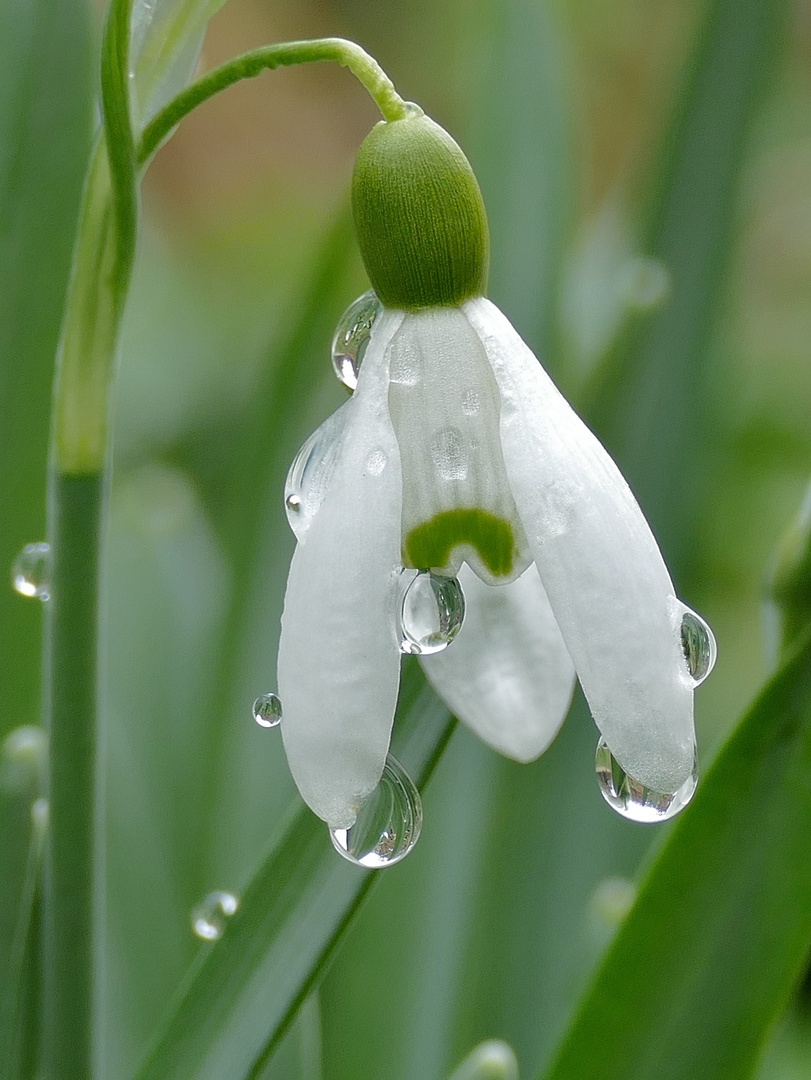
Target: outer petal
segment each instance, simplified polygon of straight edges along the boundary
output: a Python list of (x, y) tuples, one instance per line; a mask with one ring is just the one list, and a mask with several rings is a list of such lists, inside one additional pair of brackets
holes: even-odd
[(395, 629), (394, 608), (400, 553), (401, 475), (398, 448), (388, 413), (388, 346), (403, 317), (401, 312), (384, 312), (376, 323), (347, 416), (339, 454), (327, 493), (296, 549), (290, 569), (282, 621), (278, 663), (278, 687), (284, 710), (281, 728), (291, 771), (304, 800), (332, 827), (350, 827), (360, 805), (378, 784), (386, 757), (399, 686), (400, 657)]
[(502, 397), (501, 434), (507, 474), (539, 572), (595, 720), (617, 761), (638, 781), (659, 792), (674, 792), (688, 779), (694, 765), (693, 693), (680, 642), (681, 606), (674, 596), (672, 584), (653, 536), (624, 479), (603, 447), (575, 414), (504, 316), (488, 300), (476, 299), (463, 307), (486, 347)]
[(523, 763), (538, 757), (552, 742), (568, 712), (575, 680), (575, 671), (534, 564), (516, 580), (504, 586), (486, 586), (465, 563), (458, 574), (465, 596), (467, 614), (458, 638), (442, 652), (420, 658), (430, 683), (457, 717), (496, 750)]

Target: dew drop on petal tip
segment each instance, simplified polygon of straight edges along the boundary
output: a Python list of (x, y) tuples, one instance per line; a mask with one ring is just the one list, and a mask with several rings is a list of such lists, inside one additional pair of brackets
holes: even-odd
[(464, 595), (457, 579), (432, 573), (428, 571), (420, 571), (409, 584), (403, 597), (400, 615), (401, 651), (407, 654), (428, 655), (443, 651), (456, 637), (463, 624), (465, 609)]
[(356, 865), (369, 869), (381, 869), (397, 864), (411, 852), (419, 839), (422, 823), (422, 807), (419, 793), (413, 781), (403, 767), (390, 754), (385, 764), (379, 785), (362, 806), (354, 824), (348, 829), (329, 829), (332, 845), (344, 858)]
[(371, 336), (372, 329), (375, 321), (382, 310), (382, 306), (373, 290), (369, 290), (351, 304), (341, 317), (333, 337), (331, 354), (333, 367), (337, 377), (342, 384), (352, 391), (356, 389), (360, 367)]
[(282, 719), (282, 703), (279, 697), (273, 693), (265, 693), (254, 700), (252, 711), (254, 719), (258, 725), (264, 728), (272, 728), (278, 726)]
[(197, 937), (205, 941), (216, 941), (221, 937), (225, 929), (228, 919), (235, 914), (239, 906), (238, 898), (230, 892), (216, 890), (206, 895), (202, 902), (193, 909), (191, 915), (192, 930)]
[(691, 775), (675, 793), (660, 793), (640, 783), (623, 769), (604, 741), (599, 740), (595, 765), (601, 793), (608, 804), (622, 816), (639, 823), (654, 823), (669, 820), (678, 814), (691, 800), (697, 786), (697, 763)]
[(700, 685), (712, 671), (717, 657), (717, 647), (714, 635), (706, 621), (689, 609), (684, 612), (681, 625), (681, 639), (683, 651), (689, 673), (696, 687)]
[(47, 601), (50, 597), (50, 546), (46, 541), (26, 545), (15, 560), (12, 569), (12, 584), (16, 592), (23, 596)]

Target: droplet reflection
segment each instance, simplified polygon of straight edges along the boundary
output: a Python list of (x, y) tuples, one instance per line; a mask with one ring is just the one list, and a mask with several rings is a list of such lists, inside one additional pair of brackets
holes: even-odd
[(289, 524), (297, 539), (301, 539), (324, 499), (341, 444), (343, 432), (347, 417), (345, 407), (337, 410), (306, 440), (296, 455), (288, 471), (285, 486), (285, 509)]
[(355, 822), (349, 829), (330, 829), (332, 844), (339, 853), (350, 862), (369, 869), (379, 869), (394, 865), (406, 857), (416, 845), (422, 827), (422, 807), (419, 792), (406, 770), (389, 754), (378, 787), (361, 807)]
[(712, 671), (717, 657), (717, 644), (713, 633), (706, 621), (688, 608), (683, 615), (681, 626), (681, 641), (688, 670), (696, 686), (700, 685)]
[(408, 585), (402, 600), (400, 621), (401, 631), (401, 651), (408, 654), (429, 655), (444, 650), (458, 634), (463, 624), (465, 609), (464, 595), (457, 578), (434, 574), (428, 571), (420, 571)]
[(675, 793), (660, 793), (642, 784), (625, 771), (613, 755), (605, 742), (600, 739), (596, 756), (596, 769), (600, 790), (607, 803), (617, 812), (630, 820), (642, 823), (660, 822), (673, 818), (688, 804), (694, 794), (697, 783), (697, 761), (694, 765), (692, 774)]
[(333, 337), (331, 357), (334, 370), (340, 382), (353, 392), (357, 386), (359, 370), (370, 339), (374, 323), (383, 308), (373, 290), (369, 290), (351, 304), (341, 317)]
[(282, 719), (282, 701), (275, 693), (268, 692), (260, 696), (254, 701), (252, 710), (253, 718), (260, 727), (271, 728), (278, 726)]
[(201, 903), (194, 908), (191, 915), (191, 923), (194, 934), (203, 941), (217, 941), (222, 935), (228, 920), (237, 910), (240, 904), (237, 898), (233, 893), (217, 890), (208, 894)]
[(21, 596), (36, 598), (46, 602), (50, 597), (50, 545), (45, 541), (26, 545), (15, 560), (12, 570), (12, 586)]

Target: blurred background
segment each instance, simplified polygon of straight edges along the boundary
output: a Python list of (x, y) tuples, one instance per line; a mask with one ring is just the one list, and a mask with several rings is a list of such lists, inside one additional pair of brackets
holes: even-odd
[[(706, 764), (769, 672), (764, 583), (777, 543), (799, 508), (811, 469), (811, 2), (708, 3), (697, 0), (413, 0), (408, 6), (381, 0), (230, 0), (211, 23), (201, 62), (208, 68), (252, 47), (280, 40), (331, 35), (353, 38), (379, 59), (404, 97), (415, 100), (460, 141), (480, 178), (492, 231), (491, 294), (618, 459), (657, 535), (681, 596), (714, 626), (720, 649), (717, 670), (697, 695), (700, 758)], [(351, 237), (347, 196), (354, 154), (377, 114), (359, 85), (337, 66), (277, 71), (234, 87), (187, 119), (153, 164), (144, 183), (141, 245), (125, 328), (116, 405), (111, 529), (106, 564), (106, 701), (108, 772), (108, 1077), (127, 1077), (197, 950), (189, 913), (212, 888), (240, 892), (277, 832), (294, 794), (277, 734), (257, 728), (250, 717), (253, 697), (275, 687), (275, 652), (286, 572), (293, 545), (280, 496), (287, 466), (304, 438), (345, 398), (328, 360), (331, 333), (345, 307), (368, 287)], [(408, 861), (383, 875), (322, 986), (323, 1080), (381, 1076), (399, 1080), (439, 1078), (479, 1039), (499, 1036), (514, 1044), (527, 1077), (548, 1059), (597, 960), (634, 895), (634, 879), (663, 833), (616, 818), (599, 796), (593, 766), (596, 730), (578, 701), (562, 734), (544, 759), (526, 768), (502, 760), (458, 730), (426, 795), (424, 836)], [(82, 155), (75, 150), (68, 196), (46, 187), (52, 221), (31, 214), (32, 246), (7, 284), (32, 332), (27, 367), (5, 373), (4, 391), (30, 403), (9, 419), (2, 462), (7, 475), (0, 532), (5, 560), (44, 534), (44, 467), (51, 357)], [(2, 733), (39, 718), (38, 605), (8, 592), (2, 602)], [(801, 994), (768, 1053), (761, 1080), (785, 1080), (811, 1071), (811, 1044)], [(293, 1052), (266, 1075), (311, 1076)], [(12, 338), (22, 330), (10, 318), (0, 330)]]

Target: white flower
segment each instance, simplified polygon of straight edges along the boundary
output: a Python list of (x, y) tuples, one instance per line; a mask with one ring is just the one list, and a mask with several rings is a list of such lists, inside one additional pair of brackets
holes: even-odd
[[(413, 106), (400, 121), (377, 124), (361, 146), (353, 179), (353, 211), (360, 250), (374, 290), (351, 307), (337, 337), (371, 331), (353, 397), (304, 445), (288, 477), (287, 508), (298, 542), (288, 579), (278, 660), (278, 686), (284, 707), (283, 736), (292, 774), (305, 801), (334, 829), (347, 830), (382, 776), (397, 701), (401, 650), (420, 653), (426, 675), (454, 713), (494, 748), (523, 762), (535, 758), (549, 745), (567, 713), (576, 671), (602, 738), (596, 762), (602, 792), (614, 808), (638, 820), (662, 820), (685, 806), (695, 786), (694, 688), (711, 669), (715, 647), (708, 627), (677, 599), (657, 545), (629, 489), (606, 451), (574, 413), (504, 316), (485, 297), (489, 245), (485, 211), (471, 166), (451, 137)], [(461, 590), (468, 611), (457, 637)]]
[[(548, 746), (567, 714), (576, 671), (596, 723), (615, 760), (634, 783), (670, 804), (673, 793), (686, 791), (676, 809), (692, 794), (695, 759), (693, 691), (712, 659), (686, 659), (682, 623), (702, 635), (705, 626), (677, 599), (658, 547), (631, 492), (607, 452), (569, 406), (506, 318), (483, 296), (459, 304), (405, 312), (384, 307), (374, 324), (353, 397), (313, 436), (294, 468), (291, 516), (298, 540), (289, 575), (278, 660), (278, 688), (284, 706), (283, 739), (293, 777), (308, 805), (333, 828), (347, 828), (380, 779), (388, 748), (399, 686), (404, 568), (458, 577), (466, 600), (466, 617), (457, 638), (442, 652), (421, 657), (427, 677), (453, 712), (494, 748), (520, 761), (531, 761)], [(700, 638), (698, 651), (711, 649), (710, 638)]]

